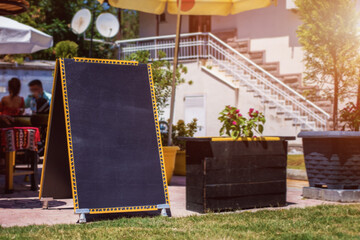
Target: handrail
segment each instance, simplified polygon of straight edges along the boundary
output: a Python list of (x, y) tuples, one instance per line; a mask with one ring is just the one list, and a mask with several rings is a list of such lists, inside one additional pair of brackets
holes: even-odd
[(258, 65), (237, 51), (227, 44), (217, 37), (211, 33), (207, 33), (210, 34), (208, 35), (215, 39), (225, 47), (232, 51), (235, 54), (239, 56), (246, 61), (252, 65), (272, 79), (299, 97), (303, 100), (310, 104), (313, 107), (324, 114), (326, 116), (329, 118), (330, 116), (329, 114), (319, 107), (312, 102), (308, 100), (303, 96), (296, 91), (291, 88), (281, 81), (268, 72), (266, 71)]
[[(301, 116), (308, 116), (315, 120), (314, 124), (318, 123), (321, 126), (326, 126), (326, 120), (331, 116), (321, 108), (290, 87), (267, 71), (211, 33), (196, 32), (198, 33), (189, 33), (181, 34), (180, 37), (185, 39), (180, 42), (180, 47), (183, 51), (179, 59), (183, 59), (206, 58), (215, 60), (238, 78), (241, 79), (240, 72), (232, 67), (232, 65), (237, 66), (272, 91), (283, 99), (292, 103), (295, 108), (301, 111), (297, 118), (300, 122), (304, 122)], [(116, 41), (115, 43), (119, 48), (119, 58), (122, 54), (126, 55), (139, 49), (150, 51), (156, 60), (157, 56), (157, 49), (164, 49), (170, 52), (170, 56), (175, 46), (172, 41), (176, 35), (163, 35), (161, 36), (140, 38)], [(194, 52), (190, 52), (194, 46), (202, 48)], [(267, 93), (260, 91), (264, 97), (269, 98)], [(223, 55), (214, 55), (214, 50)], [(223, 61), (230, 61), (227, 66)], [(186, 39), (189, 37), (196, 37), (196, 39)], [(324, 114), (324, 118), (318, 114)], [(320, 111), (317, 114), (314, 110)], [(312, 126), (306, 123), (304, 125)], [(239, 62), (239, 59), (244, 60)], [(313, 109), (309, 108), (310, 105)], [(222, 59), (224, 57), (227, 59)]]
[[(120, 45), (118, 44), (124, 43), (144, 41), (156, 40), (161, 39), (165, 39), (174, 38), (177, 36), (174, 34), (170, 35), (155, 36), (151, 37), (137, 38), (132, 39), (120, 40), (115, 41), (115, 44)], [(180, 38), (182, 37), (186, 37), (200, 35), (206, 35), (209, 33), (197, 32), (195, 33), (186, 33), (180, 34)]]

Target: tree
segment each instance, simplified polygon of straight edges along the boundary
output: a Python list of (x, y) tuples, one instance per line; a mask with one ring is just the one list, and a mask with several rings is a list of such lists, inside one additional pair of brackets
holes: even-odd
[(329, 1), (307, 0), (296, 0), (299, 16), (303, 23), (299, 27), (297, 31), (298, 38), (305, 52), (304, 60), (306, 68), (304, 80), (308, 83), (317, 84), (320, 88), (323, 95), (332, 100), (333, 104), (333, 130), (338, 130), (338, 107), (339, 101), (343, 101), (348, 95), (348, 91), (357, 84), (357, 59), (359, 59), (359, 45), (360, 45), (357, 26), (358, 20), (358, 14), (356, 11), (356, 0), (333, 0)]
[[(159, 59), (155, 61), (152, 61), (151, 68), (152, 66), (152, 72), (154, 84), (154, 88), (155, 92), (158, 113), (162, 118), (164, 113), (164, 109), (169, 105), (169, 99), (171, 95), (172, 79), (172, 75), (173, 73), (170, 62), (164, 59), (166, 56), (165, 52), (159, 50), (158, 55)], [(147, 51), (139, 51), (132, 54), (126, 60), (134, 60), (143, 63), (147, 64), (150, 59), (150, 53)], [(181, 84), (187, 82), (182, 76), (182, 74), (187, 74), (187, 67), (181, 64), (177, 67), (176, 76), (176, 85)], [(192, 84), (191, 79), (187, 84)]]
[[(82, 57), (88, 57), (90, 41), (84, 41), (83, 37), (74, 34), (69, 27), (73, 16), (76, 12), (82, 8), (86, 8), (90, 9), (95, 8), (97, 15), (103, 12), (109, 12), (115, 15), (120, 11), (116, 8), (105, 9), (101, 4), (97, 4), (97, 0), (91, 0), (87, 1), (81, 0), (29, 0), (30, 6), (29, 11), (10, 17), (15, 20), (33, 27), (54, 37), (54, 47), (58, 42), (68, 40), (76, 42), (79, 46), (78, 51), (78, 55)], [(134, 11), (123, 10), (121, 15), (122, 19), (123, 36), (122, 39), (138, 37), (138, 13)], [(100, 58), (115, 58), (115, 50), (114, 46), (98, 43), (94, 43), (93, 50), (93, 57)], [(54, 49), (50, 48), (30, 55), (31, 59), (40, 59), (53, 60), (56, 58)], [(103, 38), (95, 29), (94, 34), (94, 38), (103, 39)], [(90, 32), (89, 29), (86, 33), (86, 37), (90, 39)]]

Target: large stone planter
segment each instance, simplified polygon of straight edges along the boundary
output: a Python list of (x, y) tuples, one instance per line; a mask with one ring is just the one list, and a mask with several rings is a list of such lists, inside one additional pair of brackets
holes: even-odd
[(295, 139), (293, 138), (264, 138), (258, 139), (244, 138), (237, 141), (227, 138), (187, 138), (186, 147), (186, 208), (193, 211), (202, 212), (241, 209), (271, 206), (284, 206), (286, 203), (286, 177), (287, 155), (287, 143), (286, 139)]
[(186, 152), (183, 150), (179, 150), (178, 152), (177, 150), (175, 164), (174, 175), (181, 176), (186, 176)]
[(303, 144), (306, 169), (310, 187), (321, 187), (331, 189), (360, 189), (360, 132), (340, 131), (314, 131), (312, 132), (302, 132), (297, 136), (303, 138)]
[(173, 174), (175, 165), (176, 153), (180, 148), (176, 146), (164, 146), (163, 149), (165, 164), (165, 169), (167, 181), (167, 183), (168, 185), (171, 181)]

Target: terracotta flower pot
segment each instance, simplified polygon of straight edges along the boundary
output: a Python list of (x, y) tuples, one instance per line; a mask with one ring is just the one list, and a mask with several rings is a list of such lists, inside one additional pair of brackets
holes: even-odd
[(174, 170), (175, 166), (176, 153), (180, 148), (176, 146), (164, 146), (163, 149), (165, 163), (165, 167), (166, 173), (167, 183), (169, 184), (173, 175)]
[(183, 150), (179, 150), (178, 152), (177, 150), (175, 164), (174, 175), (182, 176), (186, 176), (186, 152)]

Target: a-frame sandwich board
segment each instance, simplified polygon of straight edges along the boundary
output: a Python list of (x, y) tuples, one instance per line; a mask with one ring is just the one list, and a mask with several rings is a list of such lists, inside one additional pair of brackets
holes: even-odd
[(150, 64), (140, 64), (134, 61), (127, 61), (80, 58), (72, 59), (57, 59), (55, 68), (52, 98), (39, 197), (56, 199), (73, 198), (75, 213), (81, 214), (81, 220), (86, 212), (90, 214), (125, 212), (150, 211), (162, 210), (162, 214), (166, 214), (165, 208), (169, 208), (169, 197), (165, 173), (164, 154), (163, 156), (152, 73)]

